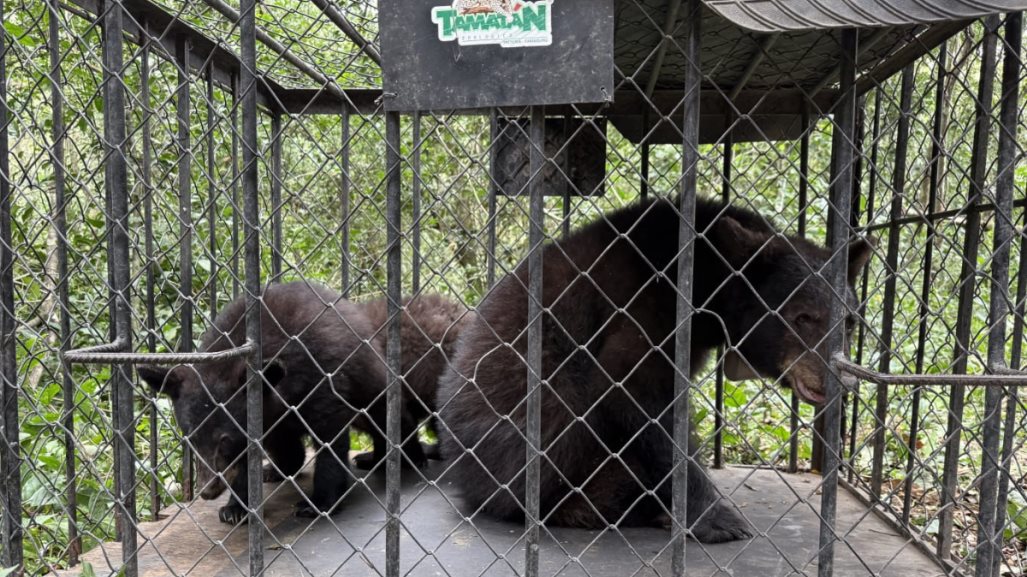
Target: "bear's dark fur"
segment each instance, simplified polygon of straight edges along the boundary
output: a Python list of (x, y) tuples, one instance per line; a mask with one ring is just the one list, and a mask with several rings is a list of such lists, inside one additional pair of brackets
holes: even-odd
[[(438, 379), (447, 367), (453, 354), (460, 331), (468, 325), (473, 316), (462, 303), (436, 294), (424, 294), (406, 298), (402, 303), (405, 311), (401, 318), (400, 340), (401, 346), (401, 366), (407, 387), (404, 392), (404, 408), (417, 423), (427, 420), (435, 410)], [(358, 305), (369, 320), (375, 332), (375, 341), (384, 356), (387, 337), (388, 305), (387, 299), (381, 298)], [(375, 442), (374, 454), (360, 455), (354, 460), (358, 467), (370, 468), (385, 455), (385, 439), (380, 435), (371, 435)], [(434, 446), (425, 446), (426, 457), (437, 458), (437, 451), (430, 451)], [(429, 420), (428, 426), (434, 431), (434, 422)]]
[[(265, 385), (263, 398), (264, 446), (271, 462), (264, 476), (272, 478), (297, 474), (305, 460), (303, 437), (310, 437), (317, 449), (312, 494), (297, 504), (296, 515), (313, 516), (334, 510), (351, 481), (347, 464), (349, 445), (348, 427), (359, 411), (366, 408), (377, 426), (385, 430), (385, 366), (373, 343), (374, 328), (359, 308), (327, 288), (303, 282), (269, 285), (262, 296), (261, 327)], [(247, 493), (246, 450), (246, 358), (237, 358), (205, 364), (164, 369), (140, 366), (139, 375), (156, 390), (171, 396), (177, 420), (199, 457), (197, 472), (203, 498), (214, 499), (224, 490), (223, 478), (232, 486), (229, 504), (219, 510), (221, 521), (235, 524), (245, 518), (244, 502)], [(202, 339), (201, 350), (210, 352), (228, 349), (246, 342), (245, 301), (242, 297), (226, 306)], [(424, 463), (419, 443), (403, 447), (413, 461)], [(404, 418), (404, 431), (413, 432), (417, 423)]]
[[(617, 211), (544, 248), (542, 367), (542, 438), (541, 511), (545, 524), (594, 528), (666, 524), (670, 509), (672, 458), (672, 416), (679, 214), (673, 201), (656, 199)], [(808, 402), (821, 403), (826, 366), (812, 348), (823, 354), (832, 291), (822, 277), (813, 276), (830, 258), (827, 249), (776, 232), (756, 213), (700, 199), (696, 211), (696, 227), (706, 238), (696, 242), (692, 301), (701, 311), (693, 317), (691, 372), (704, 366), (709, 350), (729, 343), (738, 349), (732, 372), (780, 378)], [(438, 406), (443, 456), (454, 461), (445, 476), (458, 485), (471, 508), (502, 519), (523, 519), (525, 450), (526, 346), (528, 269), (526, 261), (501, 281), (477, 308), (477, 318), (463, 332), (450, 368), (440, 380)], [(749, 528), (734, 509), (722, 500), (700, 464), (688, 465), (688, 522), (694, 539), (715, 543), (749, 536)], [(860, 241), (850, 247), (850, 271), (858, 271), (870, 253), (868, 242)], [(694, 439), (688, 451), (698, 452)], [(768, 306), (781, 316), (766, 314)]]

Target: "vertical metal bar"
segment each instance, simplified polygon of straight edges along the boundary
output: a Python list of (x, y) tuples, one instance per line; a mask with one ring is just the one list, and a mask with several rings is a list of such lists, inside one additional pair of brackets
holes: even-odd
[[(214, 177), (215, 165), (214, 141), (215, 119), (213, 65), (208, 60), (206, 74), (206, 99), (207, 125), (206, 146), (206, 170), (208, 182), (208, 209), (207, 213), (209, 261), (210, 265), (209, 276), (209, 302), (210, 318), (215, 318), (219, 309), (217, 284), (218, 278), (217, 237), (216, 226), (219, 221), (217, 209), (217, 200), (218, 192)], [(183, 444), (183, 488), (188, 487), (188, 493), (183, 492), (187, 500), (192, 500), (194, 488), (193, 475), (193, 462), (191, 450), (187, 444)], [(233, 173), (235, 168), (233, 154)]]
[(421, 285), (421, 271), (422, 265), (421, 244), (421, 192), (422, 186), (421, 159), (423, 142), (421, 137), (422, 121), (422, 114), (416, 111), (413, 115), (413, 146), (414, 144), (412, 163), (413, 172), (412, 203), (413, 247), (412, 288), (415, 293), (420, 291)]
[(421, 123), (422, 119), (420, 111), (412, 114), (412, 138), (413, 142), (412, 161), (413, 178), (412, 195), (412, 231), (413, 237), (412, 242), (413, 246), (412, 271), (412, 288), (414, 293), (420, 292), (420, 275), (422, 263), (421, 252), (421, 147)]
[[(932, 124), (932, 141), (929, 174), (928, 204), (925, 214), (934, 214), (941, 180), (941, 161), (943, 157), (942, 145), (945, 104), (945, 86), (947, 59), (947, 42), (939, 46), (934, 103), (935, 107)], [(922, 271), (923, 276), (922, 281), (918, 314), (918, 335), (915, 362), (915, 370), (917, 374), (923, 373), (925, 359), (928, 328), (928, 318), (931, 313), (928, 300), (931, 293), (935, 231), (933, 223), (925, 218), (927, 230)], [(915, 387), (911, 398), (912, 410), (910, 421), (909, 441), (904, 483), (902, 520), (904, 525), (909, 523), (912, 504), (912, 492), (917, 441), (919, 432), (921, 388)]]
[[(907, 173), (907, 158), (913, 85), (915, 77), (915, 64), (910, 64), (903, 69), (901, 81), (899, 119), (897, 129), (887, 250), (882, 324), (880, 342), (879, 372), (890, 373), (896, 300), (896, 288), (898, 273), (898, 258), (901, 229), (897, 221), (902, 217)], [(872, 447), (871, 493), (876, 499), (881, 496), (886, 424), (888, 413), (888, 386), (879, 384), (876, 391), (875, 426)]]
[(249, 575), (254, 576), (262, 575), (264, 567), (262, 507), (262, 469), (263, 453), (260, 441), (263, 435), (262, 358), (260, 295), (260, 228), (259, 201), (257, 88), (258, 77), (256, 65), (256, 0), (240, 0), (240, 44), (241, 62), (239, 82), (241, 90), (243, 135), (242, 144), (243, 160), (242, 181), (245, 257), (246, 339), (255, 345), (253, 351), (248, 357), (248, 365), (246, 390), (248, 451), (247, 456), (248, 485), (247, 490)]
[[(0, 385), (2, 385), (3, 451), (0, 455), (0, 472), (3, 478), (0, 484), (0, 496), (3, 502), (2, 542), (3, 546), (2, 559), (5, 567), (21, 566), (23, 561), (23, 530), (21, 524), (21, 490), (17, 371), (16, 360), (13, 260), (11, 199), (12, 193), (9, 165), (9, 123), (6, 68), (7, 34), (0, 34)], [(0, 0), (0, 21), (4, 21), (4, 1)]]
[(563, 152), (561, 160), (561, 166), (564, 177), (564, 183), (562, 203), (562, 233), (564, 237), (569, 236), (571, 228), (570, 215), (571, 217), (571, 191), (573, 184), (570, 179), (571, 171), (571, 150), (569, 141), (570, 137), (572, 117), (568, 112), (563, 118)]
[(526, 519), (526, 547), (525, 576), (537, 577), (539, 570), (541, 417), (543, 297), (544, 190), (545, 148), (545, 107), (535, 106), (531, 108), (530, 136), (529, 229), (529, 283), (527, 351), (526, 455), (527, 461), (525, 487)]
[(641, 170), (640, 197), (644, 199), (648, 198), (649, 193), (650, 181), (651, 146), (649, 141), (650, 121), (650, 111), (651, 103), (647, 103), (643, 111), (642, 130), (643, 137), (641, 145)]
[(208, 245), (210, 266), (209, 277), (210, 318), (216, 318), (218, 309), (218, 289), (217, 285), (219, 270), (217, 231), (216, 225), (219, 221), (217, 206), (218, 188), (215, 181), (215, 142), (214, 137), (216, 112), (214, 104), (214, 92), (213, 65), (208, 60), (206, 74), (206, 100), (207, 124), (206, 147), (206, 169), (208, 177), (208, 209), (207, 213), (208, 227)]
[[(814, 413), (811, 464), (811, 468), (816, 471), (823, 471), (825, 467), (825, 440), (828, 435), (825, 431), (826, 423), (824, 414), (825, 406), (817, 406)], [(857, 98), (855, 107), (856, 115), (853, 121), (853, 132), (854, 136), (853, 145), (855, 149), (852, 165), (848, 169), (849, 178), (853, 181), (852, 186), (855, 187), (862, 169), (862, 149), (863, 133), (862, 110), (864, 103), (862, 98)], [(831, 178), (833, 182), (838, 176), (837, 170), (840, 166), (836, 154), (843, 144), (840, 132), (836, 131), (832, 135)], [(839, 410), (839, 434), (845, 428), (845, 407), (849, 396), (843, 390)], [(858, 193), (851, 195), (852, 200), (849, 212), (851, 225), (855, 226), (858, 219)], [(798, 400), (793, 401), (798, 407)], [(829, 213), (829, 220), (833, 214)]]
[[(855, 63), (858, 41), (858, 30), (849, 28), (841, 31), (840, 62), (840, 94), (834, 119), (839, 137), (835, 141), (836, 177), (831, 185), (828, 225), (828, 243), (832, 255), (827, 271), (828, 279), (837, 295), (844, 295), (848, 289), (848, 258), (847, 254), (853, 183), (852, 173), (855, 150), (856, 95), (855, 90)], [(834, 528), (837, 509), (837, 495), (841, 440), (839, 427), (843, 386), (838, 373), (831, 368), (826, 381), (824, 411), (824, 463), (822, 487), (820, 541), (818, 572), (819, 577), (831, 577), (834, 573), (834, 547), (836, 539)], [(845, 320), (848, 314), (846, 301), (835, 297), (830, 314), (828, 348), (830, 354), (847, 353), (847, 339), (845, 331)]]
[[(865, 124), (866, 100), (864, 96), (859, 95), (856, 102), (856, 137), (855, 156), (852, 174), (853, 183), (850, 219), (850, 225), (854, 231), (859, 225), (862, 209), (861, 203), (863, 174), (865, 155)], [(839, 448), (840, 467), (846, 463), (844, 442), (847, 428), (846, 411), (850, 404), (850, 395), (848, 390), (843, 390), (840, 412), (839, 430), (841, 437)], [(854, 393), (851, 399), (852, 407), (858, 406), (858, 399)], [(864, 268), (862, 277), (866, 278), (869, 268), (869, 259)], [(857, 350), (857, 356), (862, 355), (862, 350)], [(868, 219), (873, 216), (868, 211)], [(849, 474), (852, 474), (852, 470), (848, 468)]]
[[(144, 238), (146, 315), (144, 320), (146, 333), (146, 344), (148, 352), (156, 352), (156, 312), (155, 295), (156, 263), (154, 257), (152, 165), (152, 137), (151, 120), (153, 113), (151, 106), (150, 63), (151, 39), (146, 22), (140, 22), (142, 41), (140, 78), (141, 92), (140, 97), (142, 108), (142, 151), (143, 221)], [(150, 474), (151, 511), (153, 520), (157, 519), (161, 505), (159, 480), (156, 472), (159, 465), (159, 428), (158, 409), (156, 399), (148, 401), (149, 416)]]
[(388, 243), (387, 256), (387, 300), (388, 318), (386, 355), (388, 367), (387, 410), (387, 421), (386, 434), (389, 446), (386, 463), (386, 577), (398, 577), (400, 573), (400, 521), (401, 441), (402, 379), (400, 331), (400, 314), (402, 270), (401, 187), (402, 183), (400, 117), (399, 112), (387, 112), (385, 116), (386, 124), (387, 204), (386, 210)]
[(340, 197), (341, 217), (340, 253), (341, 257), (341, 280), (343, 296), (348, 299), (350, 295), (351, 285), (350, 221), (351, 217), (350, 212), (351, 183), (350, 170), (350, 107), (344, 103), (340, 116), (341, 130), (341, 149), (340, 153), (341, 173)]
[[(178, 67), (178, 84), (176, 92), (176, 100), (178, 131), (177, 139), (178, 151), (179, 240), (180, 274), (179, 296), (181, 321), (181, 339), (179, 345), (179, 352), (191, 352), (193, 348), (193, 319), (194, 315), (192, 247), (193, 232), (192, 211), (192, 161), (190, 117), (191, 113), (190, 82), (189, 70), (191, 65), (190, 58), (191, 54), (189, 40), (182, 34), (176, 40), (176, 60)], [(194, 493), (193, 476), (193, 455), (188, 443), (183, 443), (182, 475), (183, 479), (183, 492), (186, 499), (191, 499)]]
[(179, 347), (180, 352), (191, 352), (193, 347), (193, 311), (194, 307), (192, 287), (192, 247), (193, 233), (192, 210), (192, 158), (190, 121), (191, 111), (190, 84), (190, 47), (188, 38), (181, 34), (176, 40), (176, 59), (178, 66), (178, 84), (176, 92), (178, 161), (179, 230), (180, 278), (179, 297), (181, 309), (181, 341)]
[(693, 385), (690, 378), (692, 325), (695, 308), (692, 302), (695, 238), (695, 218), (699, 154), (700, 93), (702, 79), (701, 60), (701, 0), (687, 0), (686, 36), (683, 42), (685, 63), (682, 102), (682, 177), (679, 207), (681, 215), (678, 234), (677, 287), (675, 351), (675, 400), (673, 410), (674, 466), (672, 474), (672, 543), (672, 576), (683, 577), (687, 572), (685, 539), (688, 525), (687, 497), (688, 493), (688, 467), (697, 456), (688, 453), (690, 430), (690, 398)]
[[(987, 152), (990, 129), (990, 114), (996, 65), (996, 47), (999, 18), (993, 15), (984, 20), (985, 32), (981, 49), (981, 63), (971, 164), (971, 186), (968, 196), (966, 221), (959, 289), (959, 296), (952, 373), (966, 374), (971, 345), (971, 328), (977, 264), (981, 233), (980, 214), (975, 209), (985, 188), (987, 172)], [(953, 523), (965, 399), (965, 385), (953, 385), (950, 391), (945, 455), (943, 469), (941, 503), (939, 515), (938, 554), (942, 559), (949, 559), (951, 554)]]
[[(1013, 195), (1017, 150), (1016, 136), (1017, 132), (1020, 68), (1020, 51), (1022, 35), (1022, 19), (1019, 12), (1007, 16), (1005, 31), (1005, 48), (1001, 89), (1000, 120), (998, 152), (998, 170), (995, 186), (995, 210), (992, 258), (988, 345), (988, 367), (1006, 367), (1006, 325), (1010, 311), (1009, 264), (1013, 234)], [(1002, 530), (998, 508), (1004, 509), (1008, 488), (1008, 475), (1004, 476), (1001, 484), (1002, 500), (999, 499), (1000, 459), (999, 449), (1002, 401), (1008, 393), (996, 387), (988, 387), (985, 392), (985, 411), (983, 425), (978, 551), (975, 573), (977, 577), (998, 576), (1002, 552), (1001, 540)]]
[(233, 300), (240, 295), (240, 274), (239, 269), (240, 237), (239, 230), (241, 207), (239, 195), (240, 183), (239, 163), (240, 131), (239, 118), (240, 94), (240, 79), (238, 74), (232, 76), (231, 83), (232, 102), (231, 109), (231, 164), (232, 178), (230, 190), (232, 201), (232, 253), (231, 260), (232, 292)]
[[(104, 164), (104, 203), (105, 235), (108, 240), (105, 244), (108, 300), (107, 305), (109, 318), (108, 331), (110, 342), (117, 341), (117, 316), (115, 292), (113, 244), (110, 240), (113, 236), (112, 203), (110, 181), (110, 166)], [(102, 80), (101, 95), (105, 104), (109, 102), (108, 89), (113, 84), (106, 54), (109, 47), (106, 41), (107, 31), (105, 16), (98, 16), (97, 21), (101, 28), (102, 48)], [(111, 416), (112, 432), (115, 438), (119, 429), (115, 398), (117, 390), (116, 377), (113, 370), (109, 388), (103, 391), (101, 397), (105, 401), (110, 402), (112, 411)], [(119, 452), (116, 437), (112, 443), (113, 458), (112, 469), (116, 493), (120, 477), (121, 458)], [(110, 118), (104, 106), (103, 125), (104, 136), (100, 141), (105, 155), (109, 154), (108, 141), (104, 138), (111, 132), (108, 123)], [(120, 541), (123, 527), (122, 516), (115, 503), (115, 539)]]
[[(800, 165), (799, 196), (798, 233), (800, 237), (805, 237), (807, 226), (807, 217), (808, 203), (810, 134), (813, 128), (810, 122), (810, 107), (809, 102), (804, 100), (801, 115), (803, 131), (800, 143)], [(790, 418), (789, 459), (787, 471), (793, 473), (798, 471), (799, 434), (799, 414), (800, 410), (799, 397), (795, 391), (791, 389), (790, 398)]]
[(271, 147), (272, 161), (271, 188), (272, 232), (271, 277), (272, 282), (280, 281), (282, 273), (283, 248), (282, 223), (282, 142), (283, 138), (282, 129), (281, 114), (276, 112), (271, 114), (271, 126), (272, 140)]
[(805, 237), (807, 229), (809, 178), (810, 137), (815, 125), (811, 124), (810, 111), (810, 104), (808, 100), (804, 100), (801, 112), (801, 121), (803, 128), (803, 133), (800, 142), (800, 167), (799, 196), (798, 235)]
[[(0, 485), (3, 502), (3, 567), (21, 567), (24, 559), (22, 519), (22, 477), (21, 470), (22, 458), (18, 432), (21, 428), (17, 410), (17, 361), (15, 357), (14, 308), (14, 258), (11, 240), (11, 185), (8, 140), (9, 118), (7, 110), (6, 34), (0, 34), (0, 83), (0, 345), (0, 377), (3, 381), (3, 452), (0, 456), (3, 481)], [(3, 21), (3, 2), (0, 0), (0, 21)]]
[[(105, 65), (107, 80), (104, 108), (107, 157), (107, 187), (110, 199), (110, 230), (112, 294), (114, 298), (114, 321), (117, 337), (124, 345), (126, 350), (132, 350), (132, 330), (129, 292), (131, 288), (130, 271), (127, 170), (126, 107), (123, 78), (123, 10), (120, 0), (111, 0), (107, 5), (104, 19)], [(116, 499), (120, 512), (123, 573), (128, 577), (136, 577), (138, 573), (136, 521), (133, 386), (130, 368), (124, 365), (113, 366), (113, 406), (117, 470)]]
[[(1009, 387), (1003, 443), (1001, 472), (1003, 472), (996, 509), (996, 527), (1001, 532), (1005, 524), (1005, 513), (1011, 479), (1011, 470), (1015, 438), (1018, 432), (1016, 425), (1017, 410), (1019, 406), (1018, 387)], [(1027, 300), (1027, 247), (1021, 237), (1015, 306), (1013, 315), (1012, 342), (1010, 356), (1010, 367), (1022, 367), (1022, 353), (1024, 341), (1025, 300)], [(1015, 53), (1019, 58), (1022, 45), (1022, 31), (1023, 19), (1022, 12), (1008, 15), (1006, 38), (1010, 53)], [(993, 565), (997, 574), (1003, 555), (995, 555)], [(1010, 26), (1015, 26), (1019, 32), (1015, 37), (1009, 31)], [(1012, 136), (1015, 141), (1017, 124), (1014, 123)], [(1017, 74), (1022, 73), (1021, 65), (1017, 65)], [(1009, 77), (1004, 70), (1003, 83)], [(1003, 89), (1004, 98), (1009, 98), (1008, 93)], [(1015, 18), (1015, 22), (1009, 21)], [(1007, 126), (1003, 120), (1003, 126)]]
[[(53, 220), (57, 242), (57, 274), (58, 312), (60, 316), (60, 350), (62, 354), (71, 348), (71, 339), (68, 267), (68, 249), (66, 207), (66, 190), (64, 144), (65, 134), (63, 111), (63, 103), (59, 21), (61, 8), (57, 0), (47, 0), (48, 14), (48, 42), (50, 67), (52, 123), (52, 144), (50, 148), (50, 155), (54, 173), (54, 211)], [(81, 549), (81, 539), (78, 532), (75, 427), (74, 413), (76, 392), (70, 367), (61, 361), (63, 403), (62, 425), (64, 429), (65, 464), (65, 489), (68, 541), (68, 565), (77, 565)], [(6, 179), (6, 169), (0, 175), (0, 179)], [(144, 44), (144, 75), (145, 71), (146, 48)], [(0, 75), (0, 84), (5, 79)]]
[(490, 117), (490, 133), (492, 140), (490, 144), (490, 184), (488, 191), (487, 252), (487, 285), (490, 289), (494, 284), (496, 279), (497, 221), (497, 195), (501, 184), (497, 180), (498, 145), (502, 137), (499, 132), (499, 109), (492, 109)]
[[(878, 165), (880, 136), (881, 100), (882, 90), (879, 86), (875, 91), (874, 100), (874, 116), (872, 122), (872, 138), (867, 205), (867, 224), (871, 224), (876, 208), (876, 196), (879, 177)], [(849, 433), (849, 465), (847, 469), (847, 476), (850, 483), (854, 480), (856, 469), (855, 465), (856, 459), (857, 433), (860, 400), (859, 395), (860, 391), (858, 387), (852, 394), (851, 415)], [(867, 330), (866, 323), (859, 323), (858, 328), (856, 355), (856, 363), (862, 364)], [(869, 289), (869, 271), (865, 269), (861, 279), (859, 302), (866, 302)]]
[[(720, 469), (724, 467), (723, 440), (725, 383), (723, 365), (723, 349), (718, 347), (716, 354), (717, 361), (715, 375), (715, 423), (713, 468)], [(729, 128), (724, 136), (723, 149), (722, 180), (721, 200), (726, 205), (730, 203), (732, 184), (733, 158), (734, 154), (733, 139), (733, 132), (730, 128), (733, 122), (734, 112), (730, 108), (725, 123)]]

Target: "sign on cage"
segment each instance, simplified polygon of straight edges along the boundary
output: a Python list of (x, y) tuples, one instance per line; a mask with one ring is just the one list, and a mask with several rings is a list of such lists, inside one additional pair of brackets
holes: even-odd
[(614, 90), (614, 0), (420, 0), (416, 2), (385, 1), (379, 4), (382, 55), (384, 108), (389, 111), (442, 110), (511, 106), (611, 102)]

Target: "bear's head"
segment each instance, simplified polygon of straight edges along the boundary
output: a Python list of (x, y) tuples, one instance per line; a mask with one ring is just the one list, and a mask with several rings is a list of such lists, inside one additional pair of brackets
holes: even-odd
[(848, 281), (845, 294), (835, 295), (828, 278), (829, 250), (800, 238), (788, 236), (766, 229), (753, 229), (728, 216), (722, 216), (713, 227), (713, 245), (735, 273), (723, 291), (731, 314), (720, 314), (727, 332), (729, 347), (725, 357), (725, 373), (730, 379), (769, 378), (793, 389), (804, 402), (821, 405), (825, 400), (825, 383), (829, 368), (828, 336), (833, 328), (830, 323), (831, 307), (842, 297), (849, 312), (844, 319), (844, 333), (848, 339), (859, 318), (853, 313), (859, 308), (853, 286), (873, 251), (873, 241), (868, 239), (853, 240), (848, 247)]
[[(185, 442), (193, 449), (199, 495), (205, 499), (214, 499), (221, 495), (246, 463), (247, 436), (246, 431), (246, 391), (247, 365), (243, 358), (200, 365), (182, 365), (173, 369), (145, 366), (138, 367), (138, 374), (152, 389), (155, 394), (163, 393), (171, 399), (177, 423), (183, 433)], [(278, 362), (265, 363), (263, 373), (264, 379), (272, 388), (284, 377), (285, 369)], [(238, 498), (245, 500), (245, 494)]]

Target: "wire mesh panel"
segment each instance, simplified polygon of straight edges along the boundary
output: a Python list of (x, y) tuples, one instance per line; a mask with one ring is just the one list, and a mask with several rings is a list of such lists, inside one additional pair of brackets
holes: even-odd
[[(1025, 286), (1021, 16), (1017, 13), (970, 21), (895, 24), (873, 28), (749, 31), (698, 1), (614, 1), (614, 81), (607, 103), (386, 113), (375, 3), (4, 0), (0, 74), (0, 371), (3, 413), (1, 569), (27, 575), (904, 575), (1022, 575), (1027, 506), (1020, 469), (1024, 436), (1022, 401)], [(519, 11), (553, 2), (415, 2), (409, 17), (429, 19), (434, 5), (451, 8), (456, 28), (512, 27)], [(441, 50), (456, 61), (474, 45)]]

